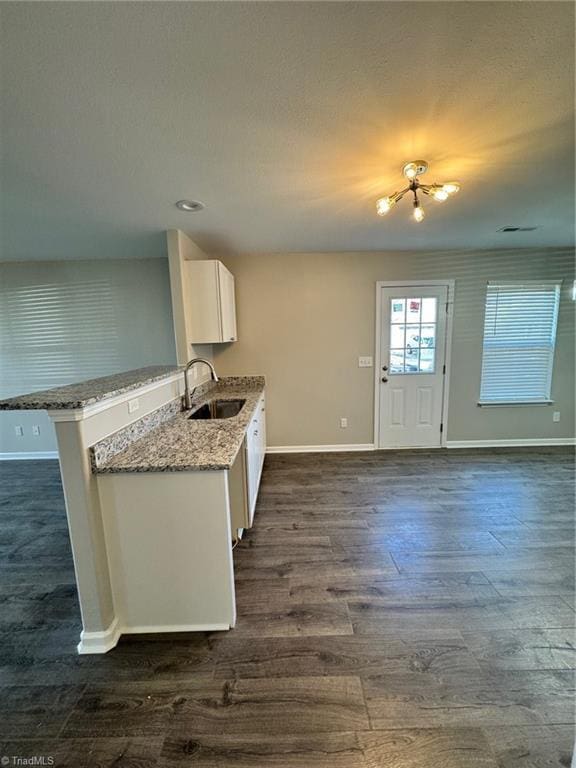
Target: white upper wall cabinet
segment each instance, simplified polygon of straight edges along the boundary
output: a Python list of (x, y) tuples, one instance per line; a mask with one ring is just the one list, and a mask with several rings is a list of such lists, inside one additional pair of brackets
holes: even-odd
[(210, 344), (237, 341), (234, 277), (219, 260), (195, 260), (193, 261), (184, 261), (185, 290), (187, 295), (186, 303), (191, 334), (190, 344)]

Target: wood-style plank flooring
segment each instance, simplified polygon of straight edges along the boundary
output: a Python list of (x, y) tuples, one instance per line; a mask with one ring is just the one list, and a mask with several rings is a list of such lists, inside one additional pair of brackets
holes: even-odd
[(239, 621), (231, 633), (126, 638), (106, 656), (77, 656), (75, 649), (81, 627), (57, 462), (5, 462), (0, 465), (0, 756), (51, 757), (59, 768), (175, 768), (550, 768), (568, 768), (574, 741), (574, 670), (576, 663), (574, 592), (574, 460), (569, 449), (500, 450), (289, 455), (267, 457), (255, 525), (235, 551)]

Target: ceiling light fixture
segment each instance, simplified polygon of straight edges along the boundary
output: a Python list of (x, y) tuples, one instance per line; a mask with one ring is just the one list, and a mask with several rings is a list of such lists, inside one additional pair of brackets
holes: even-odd
[(205, 204), (199, 201), (185, 200), (180, 200), (174, 204), (178, 209), (185, 212), (197, 212), (202, 210), (205, 208)]
[(425, 212), (421, 205), (418, 192), (425, 194), (440, 202), (447, 200), (449, 196), (458, 192), (460, 188), (459, 183), (455, 182), (437, 183), (426, 185), (420, 183), (417, 178), (428, 170), (428, 162), (421, 160), (416, 160), (404, 165), (402, 172), (409, 182), (408, 187), (389, 196), (380, 198), (376, 202), (376, 208), (378, 215), (382, 216), (386, 215), (397, 202), (408, 192), (412, 192), (414, 197), (413, 206), (413, 217), (416, 222), (421, 222), (425, 216)]

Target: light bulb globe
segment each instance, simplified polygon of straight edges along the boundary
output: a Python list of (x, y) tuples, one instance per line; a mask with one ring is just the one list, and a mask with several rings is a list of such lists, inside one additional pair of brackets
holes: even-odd
[(389, 197), (385, 197), (377, 200), (376, 205), (377, 215), (383, 216), (387, 214), (390, 210), (394, 202)]

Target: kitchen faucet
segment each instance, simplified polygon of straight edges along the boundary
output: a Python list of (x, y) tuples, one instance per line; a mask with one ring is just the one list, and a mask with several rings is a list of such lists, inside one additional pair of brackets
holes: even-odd
[(188, 373), (191, 368), (197, 363), (204, 363), (210, 368), (211, 378), (215, 383), (219, 380), (213, 365), (209, 360), (202, 358), (194, 358), (187, 363), (184, 370), (184, 374), (185, 390), (183, 400), (184, 410), (191, 410), (192, 406), (191, 401), (195, 388), (190, 392)]

